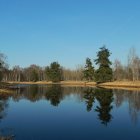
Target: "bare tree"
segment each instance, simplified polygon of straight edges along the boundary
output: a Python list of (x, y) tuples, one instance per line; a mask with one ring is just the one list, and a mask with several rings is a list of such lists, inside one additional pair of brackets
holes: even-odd
[(83, 79), (83, 66), (79, 65), (76, 67), (77, 68), (73, 70), (71, 69), (62, 68), (64, 69), (62, 70), (63, 72), (63, 80), (67, 81), (70, 80), (79, 81)]
[(114, 63), (114, 75), (113, 73), (114, 80), (121, 80), (125, 78), (124, 75), (124, 70), (122, 65), (120, 61), (116, 59)]
[(132, 72), (132, 78), (133, 81), (139, 80), (139, 76), (140, 64), (140, 60), (136, 53), (136, 51), (134, 47), (133, 46), (130, 50), (128, 57), (128, 67), (130, 70), (129, 75), (130, 74), (131, 74), (130, 72)]

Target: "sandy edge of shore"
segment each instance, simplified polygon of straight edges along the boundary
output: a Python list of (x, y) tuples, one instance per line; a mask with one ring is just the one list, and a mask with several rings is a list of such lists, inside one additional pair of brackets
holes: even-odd
[(63, 81), (54, 83), (50, 81), (49, 82), (45, 81), (39, 81), (37, 82), (7, 82), (10, 84), (24, 84), (31, 85), (29, 84), (33, 85), (37, 84), (40, 85), (44, 84), (45, 85), (52, 85), (53, 83), (53, 85), (57, 84), (64, 85), (79, 86), (86, 86), (91, 85), (92, 86), (96, 86), (96, 83), (94, 82), (78, 81)]
[(139, 89), (140, 91), (140, 81), (134, 81), (136, 82), (128, 81), (121, 81), (109, 82), (98, 84), (95, 82), (79, 81), (63, 81), (55, 83), (54, 83), (50, 81), (49, 82), (45, 81), (40, 81), (36, 82), (9, 82), (7, 83), (14, 84), (41, 84), (39, 85), (44, 84), (46, 85), (57, 84), (69, 86), (95, 86), (107, 88), (121, 88), (126, 89), (124, 88), (129, 89), (131, 88), (132, 89)]
[(9, 89), (0, 89), (0, 93), (13, 93), (13, 91)]

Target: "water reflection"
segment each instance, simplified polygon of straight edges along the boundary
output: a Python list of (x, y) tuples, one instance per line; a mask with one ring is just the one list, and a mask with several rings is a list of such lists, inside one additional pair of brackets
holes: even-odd
[(19, 101), (22, 99), (26, 99), (32, 102), (36, 102), (40, 100), (45, 99), (51, 103), (51, 105), (56, 106), (58, 106), (64, 98), (66, 96), (68, 96), (72, 94), (78, 95), (77, 96), (80, 101), (82, 98), (82, 94), (80, 93), (83, 93), (84, 88), (80, 87), (63, 87), (59, 85), (51, 85), (47, 86), (39, 85), (33, 85), (31, 86), (26, 86), (25, 88), (21, 88), (16, 91), (12, 96), (12, 98), (13, 100), (18, 102)]
[[(5, 94), (0, 93), (0, 124), (2, 120), (6, 117), (7, 113), (8, 105), (9, 107), (8, 100), (9, 96)], [(11, 135), (13, 133), (12, 130), (13, 129), (5, 128), (1, 128), (0, 126), (0, 140), (6, 140), (7, 137), (7, 140), (13, 140), (8, 136)]]
[(113, 108), (113, 106), (111, 105), (113, 101), (113, 94), (112, 90), (96, 89), (96, 98), (99, 103), (100, 104), (96, 107), (95, 111), (98, 112), (98, 116), (101, 121), (102, 124), (106, 125), (110, 122), (112, 118), (111, 111)]
[(88, 88), (83, 92), (85, 93), (84, 98), (86, 100), (87, 110), (89, 112), (92, 110), (93, 104), (95, 101), (96, 96), (95, 95), (96, 93), (94, 88)]
[(129, 113), (131, 117), (132, 122), (136, 124), (138, 120), (138, 116), (140, 112), (140, 91), (134, 90), (134, 91), (118, 90), (114, 90), (113, 93), (114, 93), (115, 103), (117, 108), (122, 108), (120, 107), (124, 104), (123, 103), (127, 101), (129, 106), (128, 105)]
[(65, 97), (69, 97), (70, 95), (74, 95), (76, 99), (79, 103), (84, 102), (87, 112), (89, 112), (97, 114), (97, 118), (100, 120), (101, 124), (108, 126), (107, 125), (113, 120), (111, 119), (116, 117), (112, 115), (112, 111), (115, 107), (120, 108), (126, 101), (128, 104), (128, 110), (131, 117), (133, 123), (137, 123), (138, 117), (140, 110), (140, 92), (138, 91), (133, 91), (117, 90), (113, 90), (98, 88), (94, 88), (74, 87), (63, 87), (59, 85), (46, 86), (44, 85), (33, 85), (31, 86), (23, 86), (19, 89), (13, 94), (9, 96), (4, 96), (0, 95), (0, 120), (2, 120), (6, 115), (6, 111), (8, 107), (8, 101), (11, 97), (15, 102), (19, 102), (22, 98), (28, 100), (32, 102), (37, 102), (41, 100), (45, 100), (49, 102), (52, 106), (58, 107), (63, 100), (65, 100)]
[(98, 117), (102, 124), (106, 125), (110, 122), (112, 118), (111, 111), (113, 108), (113, 106), (111, 105), (113, 101), (113, 91), (111, 90), (95, 88), (89, 88), (85, 90), (85, 93), (84, 98), (86, 99), (87, 109), (88, 112), (92, 110), (93, 106), (93, 104), (95, 101), (96, 100), (98, 101), (98, 105), (96, 106), (94, 110), (98, 113)]
[(50, 101), (51, 104), (55, 106), (58, 106), (61, 100), (63, 100), (63, 91), (61, 86), (59, 85), (53, 85), (49, 87), (48, 87), (46, 91), (45, 98)]
[(9, 97), (2, 95), (0, 95), (0, 122), (6, 115), (6, 110), (8, 106), (7, 99)]

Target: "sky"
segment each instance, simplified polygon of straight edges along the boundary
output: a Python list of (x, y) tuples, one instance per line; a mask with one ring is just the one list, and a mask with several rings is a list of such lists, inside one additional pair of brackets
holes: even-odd
[(26, 67), (32, 64), (36, 64), (42, 66), (50, 65), (49, 64), (54, 61), (58, 61), (62, 66), (69, 68), (74, 68), (78, 65), (84, 65), (86, 57), (90, 57), (92, 60), (96, 59), (96, 53), (100, 50), (98, 49), (104, 45), (110, 50), (112, 54), (110, 58), (112, 62), (116, 59), (119, 59), (123, 64), (127, 64), (127, 56), (130, 48), (135, 47), (137, 53), (140, 57), (140, 0), (0, 0), (0, 52), (4, 53), (8, 58), (8, 62), (11, 67), (18, 65), (22, 67)]

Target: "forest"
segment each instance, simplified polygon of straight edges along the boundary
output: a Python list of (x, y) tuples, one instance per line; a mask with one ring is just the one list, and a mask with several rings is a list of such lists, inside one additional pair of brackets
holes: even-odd
[(29, 67), (23, 68), (22, 69), (19, 65), (12, 67), (14, 68), (9, 68), (6, 55), (2, 53), (0, 53), (0, 81), (5, 82), (13, 81), (17, 82), (21, 82), (26, 81), (26, 82), (47, 81), (59, 82), (60, 81), (93, 81), (97, 82), (120, 81), (139, 81), (140, 79), (140, 59), (136, 52), (135, 48), (130, 48), (129, 54), (128, 55), (127, 62), (124, 66), (119, 59), (117, 59), (113, 62), (111, 62), (110, 57), (112, 55), (110, 51), (104, 46), (98, 49), (100, 50), (97, 53), (97, 58), (86, 58), (84, 63), (86, 64), (83, 66), (79, 65), (74, 69), (69, 69), (64, 67), (59, 64), (59, 62), (53, 62), (48, 66), (42, 67), (35, 64), (31, 64)]

